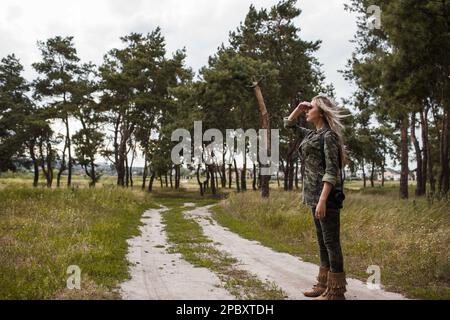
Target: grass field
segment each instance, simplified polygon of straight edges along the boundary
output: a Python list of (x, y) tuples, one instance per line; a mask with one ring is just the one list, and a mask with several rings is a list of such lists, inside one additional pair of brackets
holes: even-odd
[[(432, 202), (423, 199), (403, 201), (398, 200), (398, 189), (394, 187), (369, 189), (359, 192), (348, 192), (348, 196), (341, 214), (341, 237), (347, 273), (364, 281), (368, 279), (367, 268), (371, 265), (378, 265), (381, 269), (381, 282), (387, 289), (403, 293), (410, 297), (430, 299), (450, 299), (450, 202), (444, 200)], [(297, 255), (310, 262), (319, 263), (318, 250), (311, 210), (300, 203), (300, 193), (273, 190), (269, 200), (262, 200), (259, 193), (251, 192), (230, 195), (228, 199), (215, 208), (215, 218), (223, 225), (247, 238), (260, 241), (275, 250)]]
[[(169, 237), (175, 250), (185, 255), (186, 260), (198, 265), (207, 264), (226, 276), (231, 269), (222, 269), (212, 262), (221, 260), (232, 263), (226, 258), (204, 246), (199, 227), (181, 216), (180, 206), (184, 201), (202, 204), (214, 202), (219, 203), (220, 197), (203, 199), (199, 194), (195, 181), (183, 182), (179, 191), (159, 187), (159, 181), (155, 181), (155, 193), (141, 192), (139, 184), (132, 189), (112, 188), (116, 177), (103, 177), (97, 188), (89, 190), (86, 178), (75, 176), (74, 181), (79, 183), (80, 188), (31, 188), (32, 177), (28, 175), (8, 175), (0, 176), (0, 299), (117, 299), (116, 285), (129, 277), (126, 257), (127, 247), (126, 240), (137, 234), (140, 217), (144, 210), (163, 203), (173, 209), (164, 216)], [(383, 188), (378, 187), (357, 191), (361, 186), (361, 181), (346, 183), (353, 191), (349, 191), (342, 215), (342, 239), (346, 271), (350, 275), (366, 281), (368, 265), (379, 265), (381, 269), (381, 282), (387, 289), (404, 293), (409, 297), (431, 299), (450, 299), (450, 204), (448, 200), (432, 201), (425, 198), (402, 201), (398, 200), (398, 186), (391, 181)], [(247, 238), (258, 240), (276, 250), (297, 255), (308, 261), (318, 263), (318, 253), (311, 213), (301, 204), (299, 191), (289, 192), (277, 190), (275, 181), (271, 186), (271, 198), (263, 201), (258, 192), (230, 193), (229, 197), (214, 208), (216, 219), (225, 226)], [(67, 268), (70, 264), (81, 267), (82, 290), (66, 290)], [(257, 291), (248, 291), (246, 297), (274, 297), (279, 294), (246, 277), (232, 281), (242, 281)], [(196, 260), (195, 252), (211, 253), (210, 260)], [(176, 245), (187, 241), (192, 245)]]
[[(0, 289), (0, 299), (50, 299), (81, 298), (92, 299), (117, 297), (113, 289), (118, 282), (128, 277), (128, 267), (125, 258), (127, 247), (126, 239), (137, 233), (140, 217), (144, 209), (151, 207), (155, 204), (147, 194), (126, 190), (99, 188), (94, 190), (82, 189), (73, 191), (65, 188), (50, 190), (43, 188), (18, 187), (2, 188), (0, 195)], [(82, 290), (66, 290), (66, 281), (69, 276), (65, 273), (69, 265), (77, 265), (81, 268)]]

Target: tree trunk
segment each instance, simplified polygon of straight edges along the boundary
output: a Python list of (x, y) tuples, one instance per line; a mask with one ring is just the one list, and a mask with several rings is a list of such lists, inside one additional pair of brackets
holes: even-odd
[(67, 135), (64, 141), (64, 144), (61, 161), (59, 169), (57, 175), (57, 188), (61, 187), (60, 186), (61, 178), (63, 172), (67, 169), (66, 164), (66, 159), (65, 161), (67, 146)]
[(278, 170), (276, 176), (278, 188), (280, 188), (280, 183), (279, 172)]
[(124, 125), (122, 129), (122, 133), (119, 146), (118, 149), (118, 160), (117, 171), (118, 179), (117, 181), (119, 186), (125, 186), (125, 175), (127, 174), (125, 166), (125, 164), (127, 160), (127, 146), (128, 140), (134, 130), (134, 125), (131, 125), (129, 129)]
[(374, 173), (375, 163), (376, 162), (372, 161), (371, 168), (371, 173), (370, 178), (371, 186), (373, 189), (374, 185)]
[(152, 173), (151, 174), (148, 187), (148, 192), (151, 192), (152, 191), (153, 183), (155, 178), (156, 172), (153, 170), (151, 170)]
[(37, 160), (36, 157), (34, 149), (34, 143), (31, 143), (29, 147), (30, 156), (32, 160), (33, 164), (34, 171), (33, 186), (33, 187), (37, 187), (38, 186), (39, 178), (39, 165)]
[(232, 163), (228, 164), (228, 176), (229, 174), (228, 181), (228, 188), (231, 189), (232, 187), (232, 164), (230, 164)]
[(364, 160), (362, 160), (362, 164), (363, 180), (363, 188), (366, 188), (366, 179), (365, 168), (365, 164)]
[(252, 171), (253, 175), (252, 188), (253, 190), (257, 190), (256, 185), (256, 166), (254, 162), (253, 164), (253, 173)]
[(144, 190), (145, 190), (146, 186), (146, 181), (148, 173), (147, 155), (147, 154), (145, 151), (144, 164), (143, 175), (143, 179), (141, 189)]
[(132, 152), (131, 162), (129, 168), (129, 175), (130, 185), (132, 188), (134, 184), (133, 177), (133, 168), (135, 157), (135, 148), (132, 143), (129, 144), (131, 144), (130, 148)]
[[(58, 169), (57, 178), (57, 188), (59, 188), (61, 184), (61, 179), (62, 173), (66, 170), (65, 159), (61, 161), (60, 168)], [(63, 157), (65, 157), (65, 155), (63, 152)]]
[(218, 182), (219, 178), (221, 182), (220, 184), (223, 188), (223, 180), (222, 169), (222, 165), (219, 166), (217, 163), (215, 171), (216, 175), (217, 187), (216, 185), (217, 190), (219, 188), (219, 184)]
[(207, 190), (209, 188), (210, 178), (210, 174), (209, 165), (206, 165), (205, 163), (206, 168), (205, 170), (206, 180), (204, 182), (204, 190)]
[(222, 170), (221, 179), (221, 184), (222, 188), (225, 188), (226, 186), (226, 173), (225, 156), (225, 152), (223, 152), (222, 155), (222, 159), (221, 172)]
[(214, 165), (214, 173), (215, 177), (216, 189), (217, 191), (219, 188), (219, 177), (220, 167), (219, 169), (218, 165)]
[(133, 177), (132, 169), (133, 169), (132, 165), (130, 165), (129, 169), (129, 173), (130, 187), (132, 188), (134, 184)]
[(211, 165), (209, 166), (211, 181), (211, 190), (213, 195), (216, 195), (216, 183), (215, 168), (214, 170), (215, 165)]
[(240, 192), (239, 178), (239, 174), (236, 161), (234, 158), (233, 162), (234, 160), (234, 169), (235, 173), (236, 185), (237, 192)]
[(441, 170), (439, 182), (439, 189), (442, 194), (446, 194), (449, 190), (449, 123), (450, 119), (449, 114), (449, 109), (444, 106), (444, 110), (442, 122), (441, 141), (440, 148)]
[(67, 141), (68, 159), (68, 169), (67, 186), (70, 187), (71, 185), (72, 173), (73, 161), (71, 151), (71, 140), (69, 126), (69, 122), (68, 115), (66, 115), (65, 123), (66, 125), (66, 137)]
[(113, 139), (114, 151), (114, 165), (116, 170), (117, 176), (117, 185), (123, 185), (120, 180), (119, 171), (120, 170), (119, 165), (119, 157), (120, 149), (118, 141), (119, 131), (121, 119), (121, 115), (119, 114), (114, 125), (114, 135)]
[[(246, 185), (246, 167), (246, 159), (244, 159), (243, 164), (243, 168), (241, 170), (241, 189), (242, 191), (246, 191), (247, 190)], [(244, 151), (244, 156), (245, 158), (246, 154)]]
[(408, 117), (404, 115), (401, 125), (401, 139), (400, 143), (401, 151), (401, 166), (400, 189), (400, 199), (408, 199), (408, 178), (409, 174), (408, 159), (408, 141), (407, 137), (408, 133)]
[(48, 181), (47, 186), (51, 188), (52, 187), (53, 177), (53, 170), (52, 165), (53, 157), (52, 153), (51, 144), (49, 143), (47, 143), (47, 163)]
[(427, 106), (426, 110), (425, 111), (423, 122), (423, 134), (425, 135), (426, 139), (424, 139), (424, 142), (426, 142), (427, 150), (427, 173), (428, 179), (430, 183), (430, 191), (431, 195), (435, 194), (436, 190), (436, 181), (433, 170), (433, 159), (431, 149), (431, 145), (429, 139), (429, 132), (428, 117), (428, 113), (430, 106)]
[[(270, 125), (269, 116), (264, 100), (259, 84), (257, 82), (253, 83), (254, 91), (256, 98), (258, 102), (259, 110), (261, 115), (262, 129), (266, 129), (266, 135), (267, 133), (265, 144), (266, 145), (262, 147), (267, 151), (267, 156), (269, 157), (271, 156), (271, 152), (270, 148), (271, 144), (271, 140)], [(270, 191), (269, 186), (271, 174), (262, 176), (261, 187), (261, 196), (264, 198), (269, 197), (269, 193)], [(264, 164), (264, 167), (268, 167), (270, 164)]]
[(48, 140), (46, 143), (46, 156), (44, 155), (43, 148), (43, 143), (45, 142), (40, 142), (40, 147), (41, 167), (43, 172), (46, 178), (46, 184), (48, 188), (52, 187), (53, 178), (52, 157), (52, 151), (51, 144)]
[(290, 162), (289, 167), (289, 190), (291, 191), (293, 190), (294, 176), (294, 162), (292, 158), (292, 156), (289, 161)]
[(426, 183), (429, 178), (427, 170), (428, 168), (428, 155), (429, 151), (428, 130), (424, 127), (426, 127), (426, 115), (428, 112), (427, 107), (423, 108), (426, 109), (419, 112), (420, 118), (421, 129), (422, 143), (422, 183), (421, 189), (424, 195), (427, 191), (427, 187)]
[(91, 180), (90, 187), (95, 187), (96, 185), (97, 178), (95, 170), (95, 166), (94, 159), (91, 158), (90, 160), (91, 172)]
[(288, 157), (286, 161), (285, 168), (284, 185), (284, 189), (285, 191), (289, 191), (289, 184), (291, 168), (290, 169), (291, 164), (290, 157)]
[(261, 187), (261, 164), (258, 160), (258, 171), (257, 188), (260, 189)]
[(128, 152), (125, 157), (125, 182), (127, 189), (129, 186), (129, 174), (128, 157)]
[(423, 167), (421, 151), (419, 143), (416, 137), (415, 131), (416, 123), (416, 115), (413, 111), (411, 118), (411, 141), (413, 145), (415, 150), (417, 166), (416, 169), (416, 186), (415, 195), (417, 196), (421, 196), (424, 194), (423, 185), (423, 176), (422, 172)]
[[(298, 180), (298, 160), (296, 160), (295, 163), (295, 187), (297, 191), (299, 189)], [(278, 176), (278, 171), (277, 174)]]
[(180, 165), (175, 165), (175, 189), (178, 189), (179, 187), (179, 179)]
[(204, 195), (203, 185), (200, 179), (200, 163), (197, 167), (196, 174), (197, 181), (199, 185), (201, 197), (202, 196)]
[(288, 161), (287, 160), (285, 165), (285, 163), (282, 158), (281, 160), (280, 158), (280, 168), (283, 173), (283, 190), (286, 191), (288, 190), (287, 170), (286, 166), (287, 166)]

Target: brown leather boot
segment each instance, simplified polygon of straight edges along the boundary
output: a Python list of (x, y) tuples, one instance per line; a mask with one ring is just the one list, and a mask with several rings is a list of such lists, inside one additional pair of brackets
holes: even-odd
[(317, 282), (310, 291), (307, 291), (303, 293), (306, 297), (317, 297), (324, 293), (326, 291), (327, 285), (327, 278), (329, 270), (329, 268), (320, 266), (319, 273), (317, 277)]
[(328, 275), (327, 287), (324, 293), (317, 297), (316, 300), (345, 300), (344, 294), (346, 291), (346, 287), (347, 283), (346, 281), (345, 272), (339, 273), (335, 273), (329, 272)]

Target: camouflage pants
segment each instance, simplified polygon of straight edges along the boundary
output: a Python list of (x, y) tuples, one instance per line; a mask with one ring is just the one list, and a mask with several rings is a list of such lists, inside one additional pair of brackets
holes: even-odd
[(338, 273), (343, 272), (343, 257), (340, 242), (340, 209), (335, 209), (327, 208), (325, 217), (319, 220), (315, 218), (315, 206), (312, 210), (320, 252), (320, 260), (321, 266), (330, 268), (330, 271)]

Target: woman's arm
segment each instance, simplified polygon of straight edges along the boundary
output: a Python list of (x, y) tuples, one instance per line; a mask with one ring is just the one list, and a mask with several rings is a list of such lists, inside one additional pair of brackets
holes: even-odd
[(299, 104), (293, 112), (289, 115), (288, 119), (289, 121), (293, 121), (297, 119), (300, 115), (301, 113), (306, 111), (307, 102), (303, 102)]
[(323, 182), (329, 182), (332, 186), (336, 185), (340, 168), (339, 167), (339, 140), (337, 134), (332, 131), (327, 131), (324, 135), (324, 144), (325, 166), (325, 173), (322, 179)]
[(288, 120), (291, 121), (295, 121), (299, 116), (302, 112), (306, 112), (308, 109), (312, 108), (311, 103), (306, 101), (302, 101), (304, 102), (299, 103), (295, 110), (289, 115)]
[(324, 135), (324, 143), (325, 165), (325, 173), (322, 179), (324, 183), (322, 191), (320, 197), (319, 201), (316, 207), (316, 217), (319, 219), (325, 217), (326, 209), (326, 201), (328, 196), (332, 189), (336, 185), (339, 169), (339, 143), (337, 135), (331, 131), (327, 131)]
[(308, 102), (301, 102), (296, 108), (289, 116), (284, 118), (283, 120), (284, 124), (284, 127), (287, 128), (292, 129), (300, 140), (301, 141), (308, 133), (312, 131), (306, 128), (301, 127), (298, 125), (296, 120), (302, 112), (305, 112), (309, 107), (310, 109), (310, 103)]
[(321, 219), (325, 217), (326, 213), (326, 203), (328, 196), (331, 191), (333, 187), (333, 185), (332, 184), (328, 182), (324, 182), (323, 188), (318, 202), (316, 206), (315, 215), (317, 219)]

